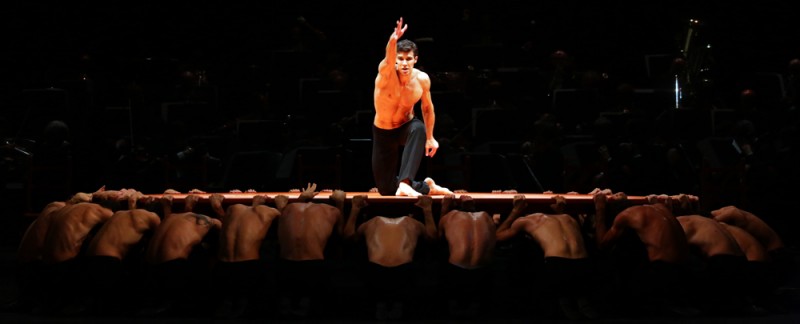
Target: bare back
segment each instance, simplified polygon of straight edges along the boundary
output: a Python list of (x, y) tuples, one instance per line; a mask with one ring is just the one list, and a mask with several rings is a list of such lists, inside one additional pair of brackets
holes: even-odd
[(765, 262), (769, 260), (769, 257), (767, 252), (763, 245), (751, 234), (745, 230), (735, 226), (723, 223), (724, 227), (733, 237), (749, 261), (760, 262)]
[(266, 236), (270, 226), (273, 221), (280, 213), (277, 209), (263, 205), (253, 206), (247, 206), (240, 203), (229, 206), (222, 220), (222, 227), (220, 237), (220, 248), (218, 257), (221, 261), (230, 262), (234, 262), (252, 260), (256, 260), (260, 258), (259, 254), (262, 242)]
[(392, 267), (402, 265), (412, 261), (418, 240), (424, 229), (424, 225), (420, 222), (410, 217), (406, 216), (395, 218), (389, 218), (377, 216), (362, 224), (358, 228), (358, 232), (364, 236), (366, 240), (369, 261), (386, 267)]
[(335, 227), (342, 218), (341, 212), (336, 207), (326, 204), (296, 202), (287, 205), (282, 211), (278, 227), (278, 234), (281, 258), (294, 261), (311, 260), (323, 260), (325, 247)]
[(54, 263), (69, 260), (78, 256), (85, 241), (94, 227), (110, 218), (113, 214), (111, 210), (94, 203), (87, 203), (85, 202), (72, 205), (68, 205), (60, 209), (53, 215), (48, 229), (43, 252), (43, 259), (49, 263)]
[(727, 206), (711, 212), (712, 217), (718, 221), (737, 226), (747, 231), (757, 238), (766, 249), (770, 251), (780, 248), (784, 246), (782, 241), (775, 231), (761, 219), (751, 213), (738, 208), (734, 206)]
[(449, 263), (464, 268), (469, 269), (481, 267), (486, 265), (491, 261), (492, 255), (496, 242), (496, 227), (492, 220), (491, 216), (485, 212), (468, 212), (453, 210), (441, 217), (439, 224), (440, 228), (443, 232), (449, 246)]
[(214, 227), (221, 227), (220, 221), (207, 216), (190, 212), (175, 213), (166, 217), (156, 229), (148, 245), (146, 252), (146, 261), (152, 264), (156, 264), (179, 259), (188, 259), (193, 248), (202, 241), (203, 237)]
[(41, 260), (47, 232), (51, 221), (52, 215), (66, 205), (64, 202), (53, 202), (44, 207), (39, 215), (28, 227), (22, 237), (18, 250), (17, 256), (19, 261), (23, 262), (37, 260)]
[(86, 252), (87, 255), (102, 256), (108, 256), (123, 259), (127, 254), (131, 247), (140, 242), (145, 233), (149, 231), (153, 231), (160, 223), (160, 219), (157, 214), (143, 209), (135, 209), (133, 210), (121, 210), (114, 213), (111, 217), (99, 230), (92, 240)]
[(744, 254), (733, 236), (725, 229), (724, 225), (713, 219), (698, 215), (686, 215), (677, 217), (686, 235), (689, 245), (698, 248), (705, 257), (709, 257), (717, 255), (726, 255), (743, 256)]
[(579, 225), (576, 220), (569, 215), (565, 214), (548, 215), (540, 213), (537, 213), (516, 219), (512, 225), (512, 229), (516, 227), (529, 234), (541, 247), (544, 253), (544, 257), (558, 257), (572, 259), (578, 259), (588, 257), (583, 238), (581, 234)]
[(688, 258), (688, 243), (684, 232), (680, 224), (667, 208), (659, 203), (652, 205), (641, 205), (629, 207), (618, 214), (613, 223), (612, 230), (621, 231), (626, 228), (635, 231), (637, 235), (646, 248), (650, 261), (683, 262)]

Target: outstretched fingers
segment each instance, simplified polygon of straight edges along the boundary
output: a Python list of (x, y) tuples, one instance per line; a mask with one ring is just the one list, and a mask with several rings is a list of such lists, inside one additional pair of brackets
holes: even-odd
[(395, 36), (399, 39), (403, 35), (407, 28), (408, 27), (406, 23), (404, 26), (403, 22), (403, 18), (401, 16), (400, 19), (396, 21), (395, 34)]

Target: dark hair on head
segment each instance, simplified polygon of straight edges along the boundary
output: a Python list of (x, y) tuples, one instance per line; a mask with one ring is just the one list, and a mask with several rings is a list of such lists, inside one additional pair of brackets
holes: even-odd
[(399, 41), (397, 44), (397, 51), (400, 52), (409, 52), (409, 51), (413, 52), (414, 56), (418, 56), (418, 48), (416, 44), (412, 41), (407, 39), (406, 39)]

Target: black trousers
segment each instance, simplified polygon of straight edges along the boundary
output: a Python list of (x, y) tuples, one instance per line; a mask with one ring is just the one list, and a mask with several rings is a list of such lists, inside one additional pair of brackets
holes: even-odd
[[(415, 177), (425, 152), (425, 125), (421, 120), (414, 118), (396, 129), (388, 130), (378, 128), (373, 125), (373, 140), (372, 163), (373, 174), (377, 189), (381, 195), (395, 195), (399, 182), (408, 179), (412, 188), (422, 194), (429, 194), (429, 189), (427, 184), (421, 181), (415, 181)], [(399, 155), (402, 148), (402, 157)]]

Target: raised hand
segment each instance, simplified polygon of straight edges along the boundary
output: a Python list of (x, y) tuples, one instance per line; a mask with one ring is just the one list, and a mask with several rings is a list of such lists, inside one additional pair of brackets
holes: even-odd
[(298, 198), (300, 201), (305, 202), (311, 201), (319, 192), (315, 191), (317, 186), (316, 183), (309, 183), (306, 189), (302, 192)]
[(408, 26), (403, 24), (403, 19), (401, 16), (400, 19), (396, 21), (396, 26), (392, 35), (392, 38), (396, 39), (400, 39), (402, 37)]

